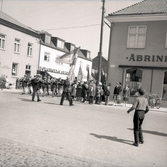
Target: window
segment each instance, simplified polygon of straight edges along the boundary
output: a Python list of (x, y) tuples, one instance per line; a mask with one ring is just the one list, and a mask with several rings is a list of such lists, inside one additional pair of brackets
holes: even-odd
[(16, 53), (20, 53), (20, 40), (19, 39), (15, 39), (14, 46), (14, 52)]
[(164, 78), (163, 85), (163, 89), (162, 98), (167, 100), (167, 71), (165, 72), (164, 73)]
[(6, 36), (2, 34), (0, 34), (0, 49), (3, 49), (4, 51), (5, 47)]
[(45, 35), (45, 43), (50, 44), (51, 38), (51, 36), (47, 35)]
[(126, 72), (126, 83), (129, 87), (130, 89), (130, 93), (131, 95), (135, 95), (139, 87), (140, 88), (142, 85), (142, 70), (135, 68), (130, 68), (132, 69), (127, 69)]
[(69, 51), (71, 51), (75, 49), (74, 45), (71, 45), (71, 50)]
[(31, 57), (32, 55), (32, 47), (33, 47), (31, 43), (28, 43), (27, 54), (27, 56)]
[(25, 74), (28, 76), (32, 75), (31, 74), (31, 65), (26, 65)]
[(50, 58), (50, 53), (45, 53), (44, 56), (44, 61), (45, 61), (49, 62)]
[(64, 42), (59, 40), (57, 42), (57, 47), (64, 49)]
[(145, 47), (146, 39), (146, 33), (147, 27), (143, 25), (139, 26), (129, 26), (128, 33), (127, 48), (143, 48)]
[(12, 66), (12, 76), (17, 76), (18, 63), (17, 65), (17, 63), (13, 63)]
[(90, 59), (91, 59), (90, 54), (90, 52), (87, 52), (87, 58)]

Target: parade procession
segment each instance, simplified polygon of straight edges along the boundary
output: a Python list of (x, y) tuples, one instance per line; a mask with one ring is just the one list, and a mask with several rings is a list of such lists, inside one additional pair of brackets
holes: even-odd
[[(57, 97), (62, 97), (63, 101), (65, 99), (70, 100), (69, 106), (70, 105), (74, 105), (72, 101), (74, 100), (82, 102), (88, 101), (89, 104), (101, 104), (101, 102), (105, 102), (105, 105), (108, 105), (110, 92), (110, 86), (107, 86), (106, 82), (105, 81), (102, 85), (101, 81), (97, 87), (95, 80), (85, 81), (78, 81), (76, 77), (74, 79), (72, 83), (69, 79), (69, 77), (68, 76), (66, 80), (59, 78), (55, 78), (47, 77), (49, 78), (44, 77), (44, 78), (39, 74), (35, 75), (33, 76), (35, 77), (27, 77), (26, 75), (18, 80), (18, 84), (21, 85), (18, 89), (20, 89), (20, 91), (23, 95), (26, 94), (31, 94), (32, 96), (32, 101), (35, 101), (35, 96), (37, 97), (36, 101), (38, 102), (41, 101), (42, 97), (46, 96)], [(62, 105), (62, 101), (61, 99), (60, 105)], [(65, 92), (67, 93), (65, 95), (64, 91)]]

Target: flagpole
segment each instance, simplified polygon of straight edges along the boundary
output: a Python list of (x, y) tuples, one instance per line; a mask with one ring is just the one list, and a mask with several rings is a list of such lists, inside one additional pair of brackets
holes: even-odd
[(102, 11), (101, 26), (100, 38), (100, 42), (98, 56), (99, 60), (98, 69), (98, 76), (97, 85), (99, 85), (101, 78), (101, 63), (102, 51), (102, 47), (103, 33), (104, 18), (105, 8), (105, 0), (101, 0), (103, 1)]

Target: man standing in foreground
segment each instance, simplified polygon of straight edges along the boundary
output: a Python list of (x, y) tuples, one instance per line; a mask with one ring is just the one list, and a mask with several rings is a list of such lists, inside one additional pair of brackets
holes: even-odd
[(146, 98), (144, 96), (145, 93), (143, 89), (139, 88), (141, 89), (138, 89), (139, 96), (136, 98), (132, 106), (127, 112), (128, 113), (129, 113), (134, 110), (135, 110), (134, 117), (133, 116), (134, 132), (134, 141), (135, 141), (133, 145), (137, 147), (138, 147), (139, 142), (141, 144), (143, 144), (144, 143), (142, 131), (142, 124), (146, 113), (149, 111), (148, 102)]
[(70, 88), (70, 82), (68, 76), (67, 78), (64, 82), (63, 88), (63, 92), (61, 98), (60, 105), (63, 105), (63, 103), (66, 96), (68, 101), (69, 101), (69, 105), (72, 106), (74, 105), (73, 102), (71, 95)]

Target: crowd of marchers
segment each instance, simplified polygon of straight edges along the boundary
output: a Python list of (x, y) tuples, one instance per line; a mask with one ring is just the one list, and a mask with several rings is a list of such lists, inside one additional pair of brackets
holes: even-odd
[(21, 85), (22, 93), (23, 94), (27, 93), (32, 94), (32, 101), (36, 100), (35, 99), (35, 96), (37, 96), (37, 101), (41, 101), (41, 97), (48, 96), (56, 97), (55, 96), (61, 97), (60, 105), (63, 105), (64, 98), (65, 99), (69, 100), (69, 105), (74, 105), (73, 100), (79, 101), (84, 103), (86, 100), (90, 104), (99, 104), (99, 105), (103, 102), (107, 105), (108, 105), (110, 93), (110, 86), (105, 83), (107, 82), (101, 83), (101, 82), (97, 85), (94, 80), (86, 81), (80, 81), (76, 78), (71, 82), (70, 83), (68, 76), (65, 80), (60, 78), (46, 77), (42, 77), (42, 76), (38, 74), (33, 77), (27, 77), (26, 75), (18, 80), (17, 82)]

